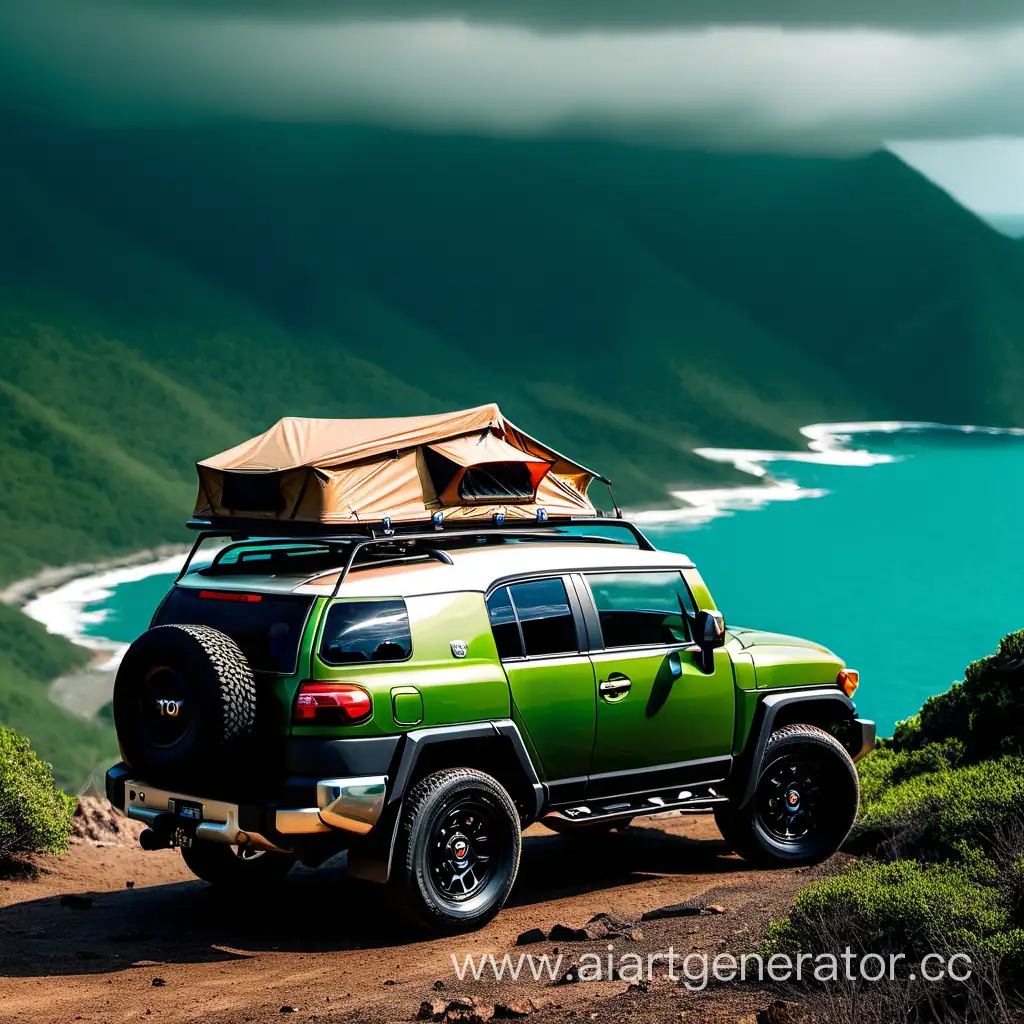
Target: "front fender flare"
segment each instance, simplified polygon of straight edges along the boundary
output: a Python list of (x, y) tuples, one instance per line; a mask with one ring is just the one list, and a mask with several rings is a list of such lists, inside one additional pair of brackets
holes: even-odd
[(746, 777), (737, 803), (739, 807), (746, 806), (753, 797), (764, 752), (780, 711), (793, 705), (803, 703), (837, 702), (852, 718), (855, 713), (855, 704), (844, 692), (834, 688), (815, 688), (797, 692), (769, 693), (760, 702), (754, 732), (756, 739), (748, 745), (749, 757), (743, 756), (744, 771), (737, 773), (739, 778)]

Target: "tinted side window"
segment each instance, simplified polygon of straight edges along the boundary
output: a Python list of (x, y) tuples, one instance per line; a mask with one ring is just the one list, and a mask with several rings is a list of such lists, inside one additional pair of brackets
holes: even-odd
[(546, 579), (512, 585), (509, 589), (521, 628), (526, 655), (531, 656), (565, 653), (579, 650), (575, 621), (571, 610), (563, 581), (559, 579)]
[(507, 588), (501, 588), (488, 599), (487, 604), (490, 621), (499, 657), (503, 659), (523, 656), (519, 627)]
[(362, 601), (342, 601), (333, 605), (328, 612), (320, 648), (320, 656), (325, 663), (336, 665), (354, 663), (403, 661), (410, 656), (412, 648), (409, 621), (405, 601), (389, 599)]
[(688, 642), (689, 634), (682, 608), (692, 611), (692, 600), (679, 572), (617, 573), (587, 575), (587, 579), (595, 600), (602, 630), (604, 646), (610, 648), (646, 645), (670, 645)]

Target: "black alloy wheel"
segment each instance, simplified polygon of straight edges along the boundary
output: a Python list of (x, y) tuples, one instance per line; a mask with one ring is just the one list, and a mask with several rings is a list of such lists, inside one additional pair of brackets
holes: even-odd
[(757, 809), (762, 827), (775, 840), (784, 844), (801, 843), (816, 829), (829, 826), (830, 810), (824, 795), (830, 787), (830, 765), (822, 760), (798, 755), (786, 755), (773, 762), (762, 773), (756, 796)]
[(491, 875), (493, 858), (498, 858), (499, 864), (503, 853), (501, 840), (502, 830), (496, 826), (494, 807), (487, 801), (471, 795), (456, 800), (438, 819), (431, 834), (429, 860), (430, 878), (433, 885), (446, 899), (458, 902), (470, 900), (485, 887)]
[(767, 867), (817, 863), (829, 857), (840, 847), (854, 824), (859, 806), (859, 780), (851, 756), (837, 738), (816, 725), (795, 724), (782, 727), (769, 737), (759, 768), (753, 796), (745, 802), (716, 805), (715, 820), (728, 846), (745, 859)]
[(465, 931), (482, 926), (500, 910), (512, 889), (518, 870), (522, 841), (519, 814), (509, 794), (495, 778), (475, 769), (457, 768), (440, 770), (418, 782), (406, 799), (399, 825), (391, 883), (405, 909), (418, 921), (439, 932)]

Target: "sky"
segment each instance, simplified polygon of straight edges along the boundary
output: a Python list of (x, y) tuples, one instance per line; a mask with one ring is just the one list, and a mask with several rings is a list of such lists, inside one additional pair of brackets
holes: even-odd
[(0, 100), (27, 116), (52, 117), (94, 125), (155, 124), (221, 118), (372, 123), (428, 130), (529, 136), (582, 133), (667, 145), (736, 150), (857, 153), (888, 145), (980, 213), (1024, 213), (1024, 3), (1017, 0), (544, 0), (36, 0), (0, 5)]

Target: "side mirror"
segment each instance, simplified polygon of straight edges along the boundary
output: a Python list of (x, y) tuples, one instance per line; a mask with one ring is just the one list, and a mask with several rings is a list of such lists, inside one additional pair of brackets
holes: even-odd
[(695, 660), (701, 671), (710, 675), (714, 670), (714, 664), (713, 653), (715, 649), (723, 647), (725, 643), (725, 623), (721, 612), (714, 610), (699, 610), (693, 620), (693, 638), (700, 651)]

